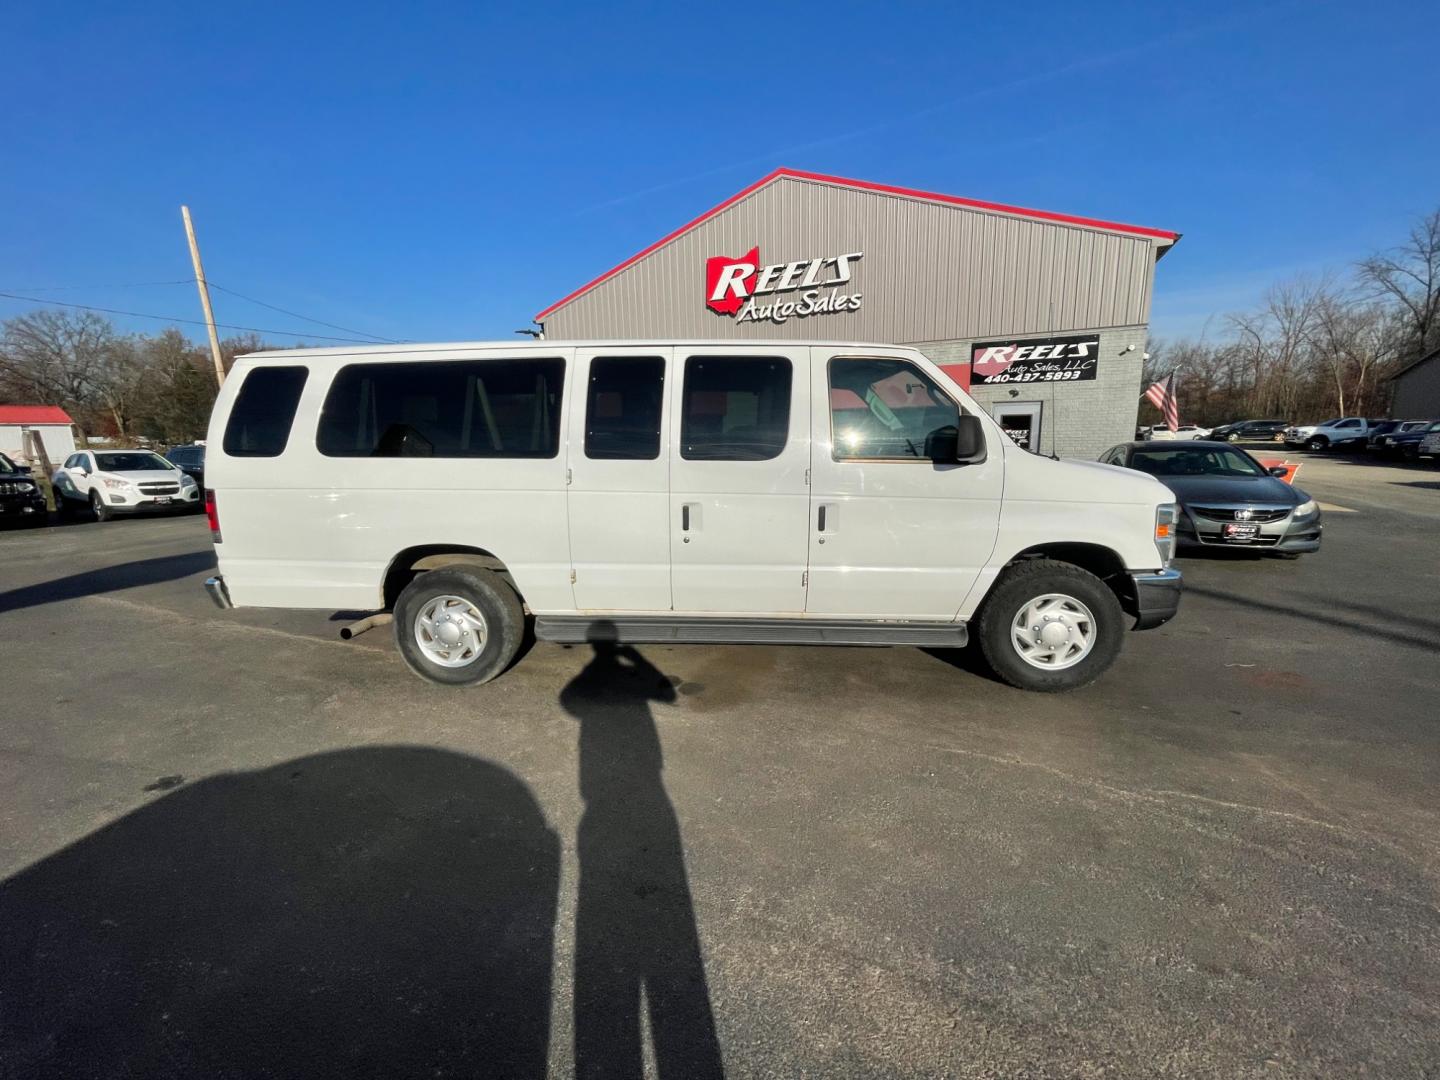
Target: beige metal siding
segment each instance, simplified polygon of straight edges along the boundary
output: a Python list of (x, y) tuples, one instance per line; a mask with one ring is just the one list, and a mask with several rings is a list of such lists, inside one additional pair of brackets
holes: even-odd
[(1440, 354), (1436, 354), (1394, 379), (1394, 393), (1391, 414), (1403, 418), (1440, 418)]
[[(782, 176), (551, 314), (546, 321), (547, 334), (554, 338), (715, 337), (872, 340), (898, 342), (937, 341), (1141, 325), (1147, 321), (1157, 242), (1146, 237), (1025, 218)], [(758, 243), (762, 262), (771, 263), (865, 251), (847, 291), (864, 294), (861, 311), (743, 324), (705, 307), (704, 268), (708, 256), (740, 256)]]

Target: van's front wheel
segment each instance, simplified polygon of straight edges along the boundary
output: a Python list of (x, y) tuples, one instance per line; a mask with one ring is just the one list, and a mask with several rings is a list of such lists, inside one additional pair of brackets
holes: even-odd
[(1016, 688), (1054, 693), (1076, 688), (1096, 680), (1117, 658), (1122, 640), (1124, 613), (1114, 593), (1098, 577), (1074, 565), (1047, 559), (1021, 561), (1006, 570), (983, 605), (979, 621), (979, 642), (985, 658), (996, 675)]
[(425, 680), (450, 685), (466, 685), (487, 682), (503, 672), (517, 653), (523, 637), (524, 615), (519, 598), (506, 582), (493, 572), (481, 569), (442, 569), (419, 574), (400, 594), (395, 604), (393, 624), (399, 650), (410, 669)]

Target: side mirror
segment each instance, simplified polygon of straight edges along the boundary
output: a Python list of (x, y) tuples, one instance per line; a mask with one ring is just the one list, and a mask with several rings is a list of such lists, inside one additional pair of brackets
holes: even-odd
[(985, 443), (983, 426), (979, 418), (972, 415), (963, 414), (958, 417), (958, 425), (938, 428), (927, 436), (924, 449), (926, 457), (936, 464), (978, 463), (985, 459)]
[(1287, 467), (1282, 465), (1278, 466), (1272, 466), (1267, 470), (1271, 476), (1282, 478), (1284, 478), (1288, 471)]

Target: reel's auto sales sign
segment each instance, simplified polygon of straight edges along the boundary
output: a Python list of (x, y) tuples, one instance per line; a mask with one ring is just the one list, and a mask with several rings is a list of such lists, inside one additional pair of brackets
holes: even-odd
[(1095, 380), (1098, 363), (1098, 334), (1035, 340), (975, 343), (972, 348), (971, 385), (1079, 381)]
[[(863, 251), (762, 266), (758, 246), (739, 258), (722, 256), (707, 258), (705, 270), (706, 306), (716, 313), (733, 316), (737, 322), (766, 321), (782, 324), (789, 319), (859, 310), (863, 294), (849, 291), (854, 264), (863, 258)], [(774, 294), (793, 294), (788, 299)]]

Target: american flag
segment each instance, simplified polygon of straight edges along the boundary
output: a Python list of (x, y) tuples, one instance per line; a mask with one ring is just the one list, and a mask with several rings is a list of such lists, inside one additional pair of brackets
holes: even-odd
[(1165, 422), (1172, 433), (1178, 429), (1178, 402), (1174, 392), (1175, 373), (1172, 371), (1163, 382), (1156, 382), (1149, 387), (1143, 396), (1161, 411)]

